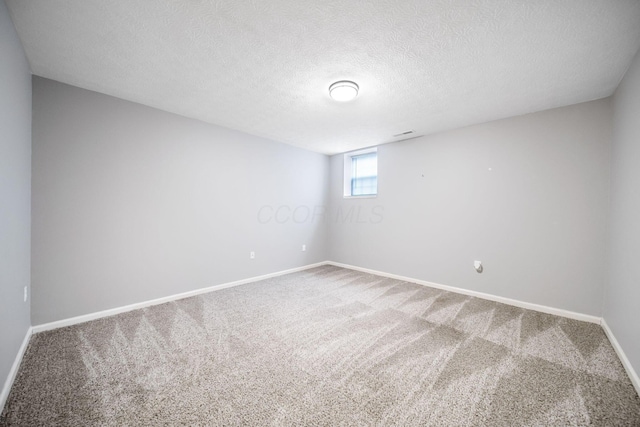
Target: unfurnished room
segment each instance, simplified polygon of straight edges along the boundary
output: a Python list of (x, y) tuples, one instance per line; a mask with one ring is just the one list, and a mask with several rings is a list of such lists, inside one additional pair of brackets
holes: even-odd
[(640, 0), (326, 0), (188, 0), (0, 0), (0, 426), (640, 426)]

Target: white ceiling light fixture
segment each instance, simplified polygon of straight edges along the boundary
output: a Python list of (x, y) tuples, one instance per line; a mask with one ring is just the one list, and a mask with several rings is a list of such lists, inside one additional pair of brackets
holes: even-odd
[(343, 80), (345, 81), (339, 81), (334, 83), (329, 87), (329, 91), (331, 98), (339, 102), (347, 102), (352, 100), (356, 98), (359, 90), (359, 86), (355, 82), (349, 81)]

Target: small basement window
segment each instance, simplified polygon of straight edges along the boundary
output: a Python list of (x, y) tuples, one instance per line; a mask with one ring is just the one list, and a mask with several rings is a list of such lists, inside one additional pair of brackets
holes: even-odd
[(344, 155), (344, 197), (375, 197), (377, 194), (377, 148), (372, 148), (348, 153)]

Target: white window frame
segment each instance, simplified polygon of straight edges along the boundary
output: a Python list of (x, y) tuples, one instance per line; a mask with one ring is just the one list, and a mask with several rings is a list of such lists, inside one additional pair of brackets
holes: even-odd
[(373, 198), (377, 197), (378, 191), (376, 187), (376, 194), (368, 195), (351, 195), (352, 166), (352, 157), (370, 153), (376, 153), (376, 162), (377, 160), (377, 147), (373, 147), (364, 149), (350, 152), (344, 154), (344, 179), (343, 198)]

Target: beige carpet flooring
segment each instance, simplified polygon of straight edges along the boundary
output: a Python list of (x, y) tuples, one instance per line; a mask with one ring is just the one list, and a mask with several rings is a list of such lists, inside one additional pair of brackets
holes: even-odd
[(571, 426), (640, 426), (640, 401), (602, 329), (598, 326), (337, 267), (322, 267), (33, 335), (0, 421), (1, 426), (145, 426), (168, 425), (211, 426)]

